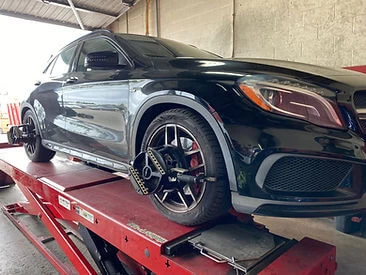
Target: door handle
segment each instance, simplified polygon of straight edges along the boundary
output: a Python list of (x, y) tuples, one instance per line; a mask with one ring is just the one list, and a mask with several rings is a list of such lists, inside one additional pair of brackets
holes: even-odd
[(67, 84), (74, 83), (78, 80), (78, 78), (73, 76), (74, 77), (71, 77), (67, 79), (66, 78), (66, 82)]

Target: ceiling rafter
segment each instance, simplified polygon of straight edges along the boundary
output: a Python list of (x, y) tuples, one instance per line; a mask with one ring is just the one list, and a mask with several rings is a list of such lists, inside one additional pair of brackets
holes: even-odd
[[(102, 28), (105, 28), (106, 27), (118, 19), (126, 12), (129, 10), (130, 6), (129, 4), (123, 3), (121, 9), (119, 11), (117, 16), (111, 19), (107, 19), (103, 25)], [(140, 0), (137, 0), (133, 3), (136, 3)]]
[(128, 10), (140, 0), (100, 0), (96, 1), (84, 0), (6, 0), (0, 0), (0, 14), (24, 19), (60, 25), (76, 28), (84, 28), (88, 30), (92, 30), (107, 27), (128, 11)]
[[(77, 5), (74, 4), (75, 9), (78, 11), (92, 13), (96, 13), (107, 16), (114, 17), (116, 17), (120, 14), (107, 11), (93, 7), (84, 7)], [(41, 0), (42, 3), (53, 5), (62, 7), (67, 8), (71, 8), (67, 1), (59, 0)]]
[[(60, 21), (52, 19), (39, 17), (34, 15), (26, 14), (15, 12), (10, 11), (0, 10), (0, 15), (3, 15), (18, 18), (22, 19), (35, 21), (40, 22), (53, 24), (63, 26), (75, 28), (79, 28), (79, 25), (68, 22)], [(95, 28), (88, 26), (84, 26), (86, 30), (91, 30), (95, 29)]]
[(85, 30), (84, 24), (83, 23), (78, 13), (78, 12), (75, 7), (74, 2), (73, 4), (72, 0), (68, 0), (69, 5), (72, 10), (75, 17), (79, 25), (82, 30)]

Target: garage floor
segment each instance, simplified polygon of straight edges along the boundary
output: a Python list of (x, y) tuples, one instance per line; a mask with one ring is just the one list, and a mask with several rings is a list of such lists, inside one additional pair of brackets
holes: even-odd
[[(256, 216), (255, 220), (265, 225), (274, 233), (289, 238), (293, 238), (299, 240), (306, 236), (335, 245), (337, 249), (338, 274), (366, 274), (366, 265), (365, 261), (366, 249), (366, 239), (353, 235), (349, 235), (341, 233), (335, 230), (334, 219), (330, 218), (308, 219), (294, 219), (263, 217)], [(0, 216), (0, 274), (59, 274), (41, 253), (37, 250), (7, 218), (1, 211)], [(18, 201), (25, 200), (16, 185), (10, 188), (0, 189), (0, 206)], [(87, 253), (85, 247), (83, 252)]]

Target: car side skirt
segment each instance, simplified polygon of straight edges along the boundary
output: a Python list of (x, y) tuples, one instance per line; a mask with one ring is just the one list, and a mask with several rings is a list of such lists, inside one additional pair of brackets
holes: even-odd
[(42, 145), (45, 147), (55, 151), (64, 153), (80, 159), (81, 160), (88, 162), (118, 171), (124, 172), (128, 171), (128, 165), (122, 162), (117, 161), (112, 159), (106, 158), (87, 152), (77, 149), (70, 147), (57, 143), (47, 140), (42, 140)]

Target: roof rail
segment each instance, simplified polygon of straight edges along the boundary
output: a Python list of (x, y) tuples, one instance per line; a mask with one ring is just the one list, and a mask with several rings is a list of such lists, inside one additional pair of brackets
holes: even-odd
[(98, 29), (94, 30), (90, 33), (94, 33), (103, 32), (114, 33), (110, 30), (106, 29)]

